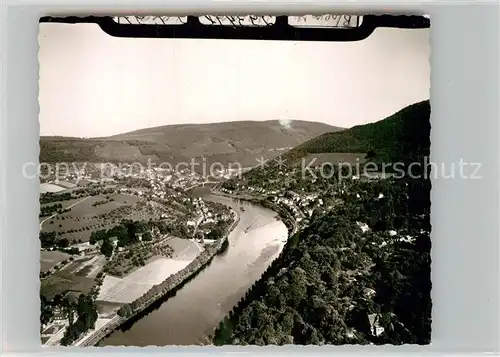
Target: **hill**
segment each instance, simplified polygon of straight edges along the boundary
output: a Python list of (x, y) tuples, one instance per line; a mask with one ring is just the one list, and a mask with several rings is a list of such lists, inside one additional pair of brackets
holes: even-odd
[(274, 156), (278, 152), (285, 151), (325, 132), (343, 130), (323, 123), (300, 121), (291, 121), (289, 125), (283, 127), (278, 120), (262, 121), (250, 121), (203, 124), (171, 125), (144, 129), (122, 134), (106, 137), (88, 139), (64, 137), (40, 137), (40, 162), (80, 161), (97, 162), (145, 162), (149, 159), (155, 162), (169, 162), (173, 164), (180, 162), (190, 162), (191, 158), (198, 158), (205, 157), (208, 163), (219, 162), (225, 165), (231, 162), (238, 162), (243, 166), (252, 166), (256, 164), (256, 158)]
[[(391, 176), (378, 180), (349, 180), (327, 175), (313, 178), (300, 172), (294, 167), (277, 168), (270, 165), (262, 169), (255, 169), (247, 173), (241, 182), (230, 182), (224, 187), (239, 194), (257, 192), (263, 202), (283, 202), (280, 207), (295, 216), (299, 229), (288, 240), (280, 255), (226, 317), (222, 320), (210, 339), (215, 345), (324, 344), (429, 344), (431, 337), (431, 263), (430, 180), (425, 176)], [(371, 162), (400, 162), (406, 165), (415, 161), (421, 162), (430, 152), (430, 102), (424, 101), (409, 106), (379, 122), (354, 127), (340, 132), (323, 134), (302, 144), (286, 153), (283, 157), (290, 163), (311, 155), (335, 153), (366, 153)], [(295, 212), (307, 212), (305, 219)], [(304, 203), (307, 210), (300, 208)]]
[(284, 155), (288, 162), (293, 162), (303, 157), (316, 154), (331, 153), (355, 153), (366, 154), (366, 158), (374, 162), (402, 162), (419, 161), (425, 156), (429, 156), (430, 144), (430, 102), (426, 100), (411, 105), (384, 119), (374, 123), (356, 126), (339, 132), (331, 132), (320, 135), (292, 149)]
[[(289, 239), (280, 255), (219, 325), (210, 340), (217, 345), (233, 344), (237, 345), (334, 344), (429, 344), (431, 335), (430, 219), (429, 212), (429, 199), (422, 201), (419, 197), (430, 197), (430, 180), (413, 180), (405, 178), (400, 180), (389, 179), (372, 182), (353, 181), (346, 186), (342, 197), (343, 203), (331, 210), (315, 213), (311, 218), (309, 224)], [(378, 318), (378, 326), (383, 328), (382, 334), (374, 333), (373, 317)], [(369, 229), (364, 231), (359, 222), (368, 222)], [(384, 200), (379, 199), (379, 193), (384, 193)]]

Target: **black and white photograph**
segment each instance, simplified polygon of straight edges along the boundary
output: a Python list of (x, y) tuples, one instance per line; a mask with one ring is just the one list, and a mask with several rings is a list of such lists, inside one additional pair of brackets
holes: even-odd
[[(440, 175), (442, 168), (430, 161), (430, 28), (377, 28), (363, 40), (351, 41), (122, 37), (109, 35), (96, 23), (47, 22), (39, 23), (39, 162), (25, 164), (25, 173), (35, 171), (40, 183), (39, 239), (40, 247), (40, 334), (42, 346), (104, 346), (393, 345), (431, 344), (431, 175)], [(307, 16), (289, 18), (289, 26), (320, 26), (323, 20), (347, 31), (363, 22), (362, 15)], [(242, 18), (206, 15), (198, 18), (206, 26), (268, 26), (277, 16), (247, 16)], [(118, 24), (183, 24), (184, 18), (144, 16), (112, 18)]]

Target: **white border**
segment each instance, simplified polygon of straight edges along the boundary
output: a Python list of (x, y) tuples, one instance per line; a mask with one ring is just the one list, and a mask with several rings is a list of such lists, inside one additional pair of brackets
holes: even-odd
[(0, 199), (1, 263), (2, 284), (0, 306), (2, 353), (30, 352), (44, 354), (68, 349), (41, 349), (39, 339), (38, 262), (39, 256), (38, 235), (38, 182), (21, 177), (22, 163), (37, 161), (39, 134), (37, 92), (38, 65), (37, 52), (38, 18), (45, 15), (134, 14), (244, 13), (267, 14), (289, 14), (338, 12), (417, 13), (431, 15), (432, 56), (431, 103), (432, 114), (431, 155), (434, 162), (456, 163), (462, 158), (469, 162), (482, 162), (482, 180), (434, 180), (432, 194), (432, 231), (433, 327), (431, 346), (337, 347), (295, 347), (184, 348), (166, 347), (159, 349), (129, 348), (125, 350), (111, 347), (72, 351), (81, 354), (100, 352), (128, 354), (155, 350), (167, 353), (230, 351), (266, 354), (302, 352), (308, 354), (321, 352), (347, 354), (395, 353), (436, 354), (478, 353), (499, 351), (500, 328), (499, 323), (499, 167), (499, 14), (497, 1), (383, 2), (339, 1), (317, 2), (214, 2), (188, 1), (180, 3), (145, 0), (136, 4), (119, 1), (4, 1), (1, 18), (1, 64), (2, 94), (0, 132)]

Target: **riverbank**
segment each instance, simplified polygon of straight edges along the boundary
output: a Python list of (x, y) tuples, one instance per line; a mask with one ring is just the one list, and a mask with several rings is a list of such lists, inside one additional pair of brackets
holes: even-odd
[(293, 216), (284, 208), (267, 199), (266, 197), (262, 197), (249, 195), (242, 195), (228, 194), (215, 190), (210, 189), (211, 194), (229, 198), (242, 200), (257, 204), (275, 211), (286, 226), (289, 232), (289, 236), (293, 236), (298, 230), (298, 226), (297, 222)]
[(259, 279), (254, 283), (246, 293), (231, 310), (219, 323), (214, 329), (211, 334), (204, 339), (201, 344), (206, 346), (210, 345), (221, 346), (226, 344), (233, 331), (233, 327), (236, 323), (236, 319), (246, 307), (254, 301), (258, 300), (268, 283), (268, 279), (278, 275), (283, 268), (283, 257), (292, 249), (297, 246), (299, 237), (297, 223), (293, 217), (287, 210), (264, 198), (261, 199), (257, 198), (248, 199), (240, 198), (240, 199), (261, 205), (266, 208), (270, 209), (279, 214), (279, 219), (287, 226), (288, 232), (288, 238), (286, 243), (278, 256), (272, 262), (263, 273)]
[(220, 322), (214, 329), (210, 335), (204, 338), (200, 345), (223, 345), (227, 335), (232, 329), (233, 322), (232, 318), (242, 311), (250, 302), (255, 300), (259, 293), (262, 289), (268, 277), (278, 274), (281, 264), (281, 259), (287, 250), (292, 248), (297, 244), (296, 235), (298, 231), (298, 223), (289, 211), (264, 197), (248, 195), (240, 195), (228, 194), (215, 190), (209, 190), (212, 195), (224, 197), (250, 202), (271, 210), (277, 213), (279, 219), (286, 225), (288, 232), (288, 240), (280, 254), (267, 268), (262, 275), (248, 291), (245, 295)]
[(98, 346), (183, 346), (201, 345), (206, 337), (212, 333), (219, 323), (233, 308), (278, 256), (286, 243), (288, 236), (288, 231), (285, 225), (275, 212), (261, 205), (211, 194), (208, 189), (193, 191), (193, 196), (228, 206), (239, 213), (240, 220), (228, 237), (229, 248), (224, 252), (215, 256), (211, 262), (192, 279), (176, 291), (175, 295), (161, 299), (136, 321), (127, 323), (99, 342)]
[(191, 280), (207, 266), (208, 266), (215, 256), (225, 249), (227, 249), (227, 240), (229, 235), (239, 223), (240, 217), (239, 213), (235, 210), (231, 209), (235, 217), (233, 221), (226, 231), (223, 237), (217, 240), (204, 251), (182, 270), (170, 276), (161, 283), (154, 286), (139, 298), (129, 304), (125, 304), (118, 310), (118, 314), (98, 330), (91, 335), (77, 341), (74, 346), (92, 346), (97, 344), (103, 339), (119, 328), (126, 327), (131, 325), (145, 315), (156, 308), (171, 297), (188, 282)]

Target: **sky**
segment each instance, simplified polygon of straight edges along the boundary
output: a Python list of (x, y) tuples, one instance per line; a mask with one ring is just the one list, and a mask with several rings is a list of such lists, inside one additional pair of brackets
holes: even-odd
[(429, 98), (430, 82), (430, 54), (429, 29), (377, 29), (365, 40), (354, 42), (298, 42), (278, 41), (116, 38), (105, 34), (96, 24), (58, 24), (41, 23), (39, 38), (39, 118), (41, 135), (88, 137), (107, 136), (155, 126), (186, 123), (204, 123), (249, 120), (301, 120), (321, 122), (345, 128), (380, 120), (413, 103)]

